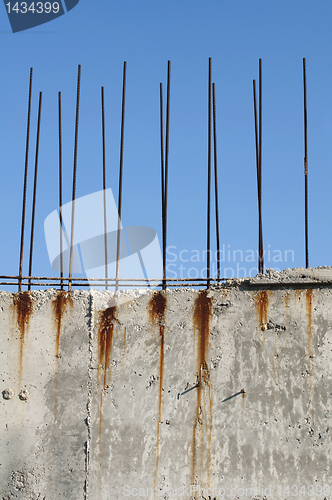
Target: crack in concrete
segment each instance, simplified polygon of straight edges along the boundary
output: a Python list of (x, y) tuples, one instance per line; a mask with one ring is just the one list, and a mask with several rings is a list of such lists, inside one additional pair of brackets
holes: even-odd
[(88, 377), (88, 387), (87, 410), (87, 416), (86, 420), (87, 430), (87, 437), (85, 453), (86, 453), (85, 468), (84, 498), (84, 500), (89, 500), (89, 485), (90, 463), (91, 432), (91, 417), (92, 395), (92, 377), (93, 349), (93, 323), (94, 325), (93, 316), (93, 295), (90, 290), (89, 299), (88, 323), (89, 341), (89, 354)]

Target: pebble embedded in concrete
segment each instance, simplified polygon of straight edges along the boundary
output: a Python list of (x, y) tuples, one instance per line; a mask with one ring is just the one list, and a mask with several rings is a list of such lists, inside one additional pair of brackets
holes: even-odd
[(12, 399), (15, 393), (14, 392), (12, 389), (6, 389), (2, 392), (3, 398), (3, 399), (8, 400)]
[(23, 389), (23, 391), (22, 389), (19, 395), (20, 400), (25, 401), (27, 401), (29, 399), (30, 395), (29, 391), (27, 389)]

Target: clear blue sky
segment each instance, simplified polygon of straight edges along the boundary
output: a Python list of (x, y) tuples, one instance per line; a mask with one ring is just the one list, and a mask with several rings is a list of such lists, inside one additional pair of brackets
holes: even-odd
[[(77, 197), (102, 189), (102, 165), (100, 87), (105, 86), (106, 120), (107, 183), (117, 198), (118, 180), (122, 77), (123, 61), (127, 60), (127, 93), (125, 135), (123, 200), (123, 225), (144, 225), (152, 227), (161, 235), (159, 122), (159, 82), (166, 84), (167, 59), (172, 62), (169, 176), (169, 197), (168, 242), (174, 255), (169, 255), (170, 277), (180, 277), (180, 263), (184, 278), (191, 266), (199, 271), (206, 266), (203, 262), (180, 262), (180, 250), (184, 259), (195, 249), (201, 257), (206, 244), (207, 141), (207, 82), (208, 58), (212, 57), (212, 81), (216, 83), (220, 221), (221, 244), (228, 250), (241, 250), (244, 257), (257, 249), (257, 195), (252, 90), (252, 80), (258, 77), (258, 59), (263, 59), (263, 211), (264, 247), (272, 253), (265, 260), (265, 266), (279, 268), (304, 266), (304, 175), (302, 58), (307, 60), (309, 200), (309, 257), (311, 266), (331, 265), (332, 161), (332, 29), (332, 3), (326, 0), (170, 0), (112, 0), (102, 1), (80, 0), (79, 5), (63, 16), (38, 28), (12, 34), (4, 5), (0, 17), (1, 71), (0, 117), (1, 185), (1, 274), (14, 275), (18, 273), (29, 72), (30, 66), (34, 69), (25, 256), (23, 274), (27, 274), (38, 97), (39, 91), (43, 91), (43, 100), (33, 275), (56, 275), (49, 264), (44, 235), (43, 221), (58, 205), (58, 173), (57, 94), (61, 89), (63, 102), (64, 178), (64, 203), (70, 202), (72, 185), (77, 65), (82, 65), (81, 107), (78, 150)], [(240, 262), (241, 253), (237, 252), (237, 260), (222, 263), (222, 267), (232, 267), (236, 276), (237, 264), (248, 272), (257, 262)], [(272, 262), (275, 255), (281, 256), (282, 262)]]

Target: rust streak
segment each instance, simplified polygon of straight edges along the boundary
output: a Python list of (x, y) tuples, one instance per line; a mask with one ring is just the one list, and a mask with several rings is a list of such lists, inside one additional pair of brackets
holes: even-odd
[(263, 332), (263, 341), (265, 345), (265, 332), (266, 328), (267, 318), (269, 303), (269, 295), (270, 291), (266, 290), (264, 290), (259, 292), (255, 295), (256, 317), (259, 321), (259, 324), (260, 330), (264, 331)]
[(60, 339), (62, 322), (62, 318), (68, 304), (73, 308), (73, 301), (69, 293), (64, 291), (59, 291), (56, 298), (52, 303), (55, 320), (57, 324), (56, 346), (55, 351), (55, 356), (58, 361), (59, 355)]
[(25, 292), (20, 292), (14, 300), (14, 304), (16, 308), (17, 319), (17, 323), (19, 328), (20, 334), (20, 347), (19, 370), (19, 391), (21, 388), (21, 382), (23, 370), (23, 350), (24, 346), (26, 329), (28, 328), (29, 324), (30, 316), (32, 312), (33, 308), (30, 292), (24, 291)]
[(269, 302), (269, 291), (265, 290), (259, 292), (258, 293), (255, 297), (256, 311), (257, 318), (258, 317), (259, 318), (260, 326), (261, 327), (267, 323), (267, 317)]
[[(212, 314), (212, 299), (207, 296), (208, 290), (201, 290), (195, 300), (193, 317), (194, 333), (197, 334), (197, 366), (198, 378), (197, 391), (196, 414), (193, 428), (192, 469), (192, 484), (195, 484), (198, 463), (197, 449), (201, 447), (204, 437), (204, 402), (202, 398), (205, 386), (208, 387), (209, 412), (210, 414), (207, 441), (205, 450), (202, 451), (200, 459), (201, 470), (207, 470), (207, 487), (209, 487), (210, 477), (211, 451), (212, 423), (212, 385), (207, 360), (209, 345), (209, 339)], [(204, 463), (204, 452), (206, 449), (206, 463)]]
[(119, 323), (116, 316), (116, 306), (112, 306), (102, 311), (99, 312), (98, 346), (99, 361), (98, 370), (98, 381), (100, 384), (102, 368), (104, 370), (103, 387), (101, 391), (100, 402), (100, 414), (99, 437), (99, 448), (100, 454), (99, 459), (101, 462), (101, 442), (102, 420), (103, 394), (106, 388), (107, 382), (107, 373), (109, 369), (112, 352), (114, 328), (115, 323)]
[(162, 398), (162, 392), (164, 369), (164, 359), (165, 313), (167, 305), (167, 301), (165, 293), (162, 291), (156, 291), (153, 295), (149, 302), (149, 319), (151, 323), (159, 325), (160, 346), (159, 369), (159, 387), (158, 410), (157, 437), (156, 467), (155, 478), (155, 485), (157, 479), (159, 460), (159, 448), (160, 426), (161, 420)]
[(98, 335), (99, 363), (98, 371), (99, 379), (100, 381), (101, 370), (104, 369), (104, 376), (103, 389), (105, 389), (107, 381), (107, 371), (110, 365), (110, 360), (112, 352), (113, 337), (114, 331), (114, 324), (118, 321), (115, 315), (116, 311), (116, 306), (112, 306), (103, 311), (100, 312)]
[(55, 321), (57, 326), (56, 329), (56, 339), (55, 348), (56, 368), (55, 390), (54, 413), (54, 420), (56, 423), (57, 417), (57, 399), (58, 379), (59, 357), (60, 340), (63, 315), (66, 309), (67, 305), (73, 306), (73, 301), (69, 293), (64, 291), (58, 291), (56, 299), (52, 301), (53, 311)]

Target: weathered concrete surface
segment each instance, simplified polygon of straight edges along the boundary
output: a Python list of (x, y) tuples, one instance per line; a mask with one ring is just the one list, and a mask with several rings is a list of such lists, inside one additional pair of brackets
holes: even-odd
[[(0, 340), (0, 350), (1, 392), (10, 388), (14, 395), (8, 400), (1, 397), (0, 416), (0, 488), (1, 498), (16, 499), (30, 499), (81, 498), (86, 476), (84, 447), (87, 440), (86, 411), (88, 379), (88, 351), (89, 297), (87, 293), (74, 292), (71, 297), (54, 291), (16, 294), (1, 291)], [(22, 390), (26, 390), (30, 393), (27, 400), (21, 400), (19, 396)]]
[[(108, 292), (74, 292), (62, 315), (59, 355), (56, 359), (58, 327), (54, 306), (58, 291), (31, 292), (32, 310), (25, 330), (20, 384), (20, 329), (17, 324), (17, 294), (0, 293), (0, 364), (2, 390), (11, 389), (16, 393), (11, 399), (1, 399), (0, 490), (3, 498), (40, 499), (52, 500), (59, 497), (78, 499), (109, 500), (139, 496), (144, 498), (243, 498), (262, 500), (300, 496), (330, 500), (332, 447), (330, 425), (332, 406), (332, 285), (311, 275), (296, 269), (290, 278), (270, 272), (253, 280), (235, 280), (232, 284), (214, 287), (209, 292), (184, 289), (157, 293), (129, 294), (130, 300), (115, 307)], [(22, 388), (30, 390), (30, 399), (22, 402), (17, 395)], [(190, 485), (215, 491), (190, 494)]]

